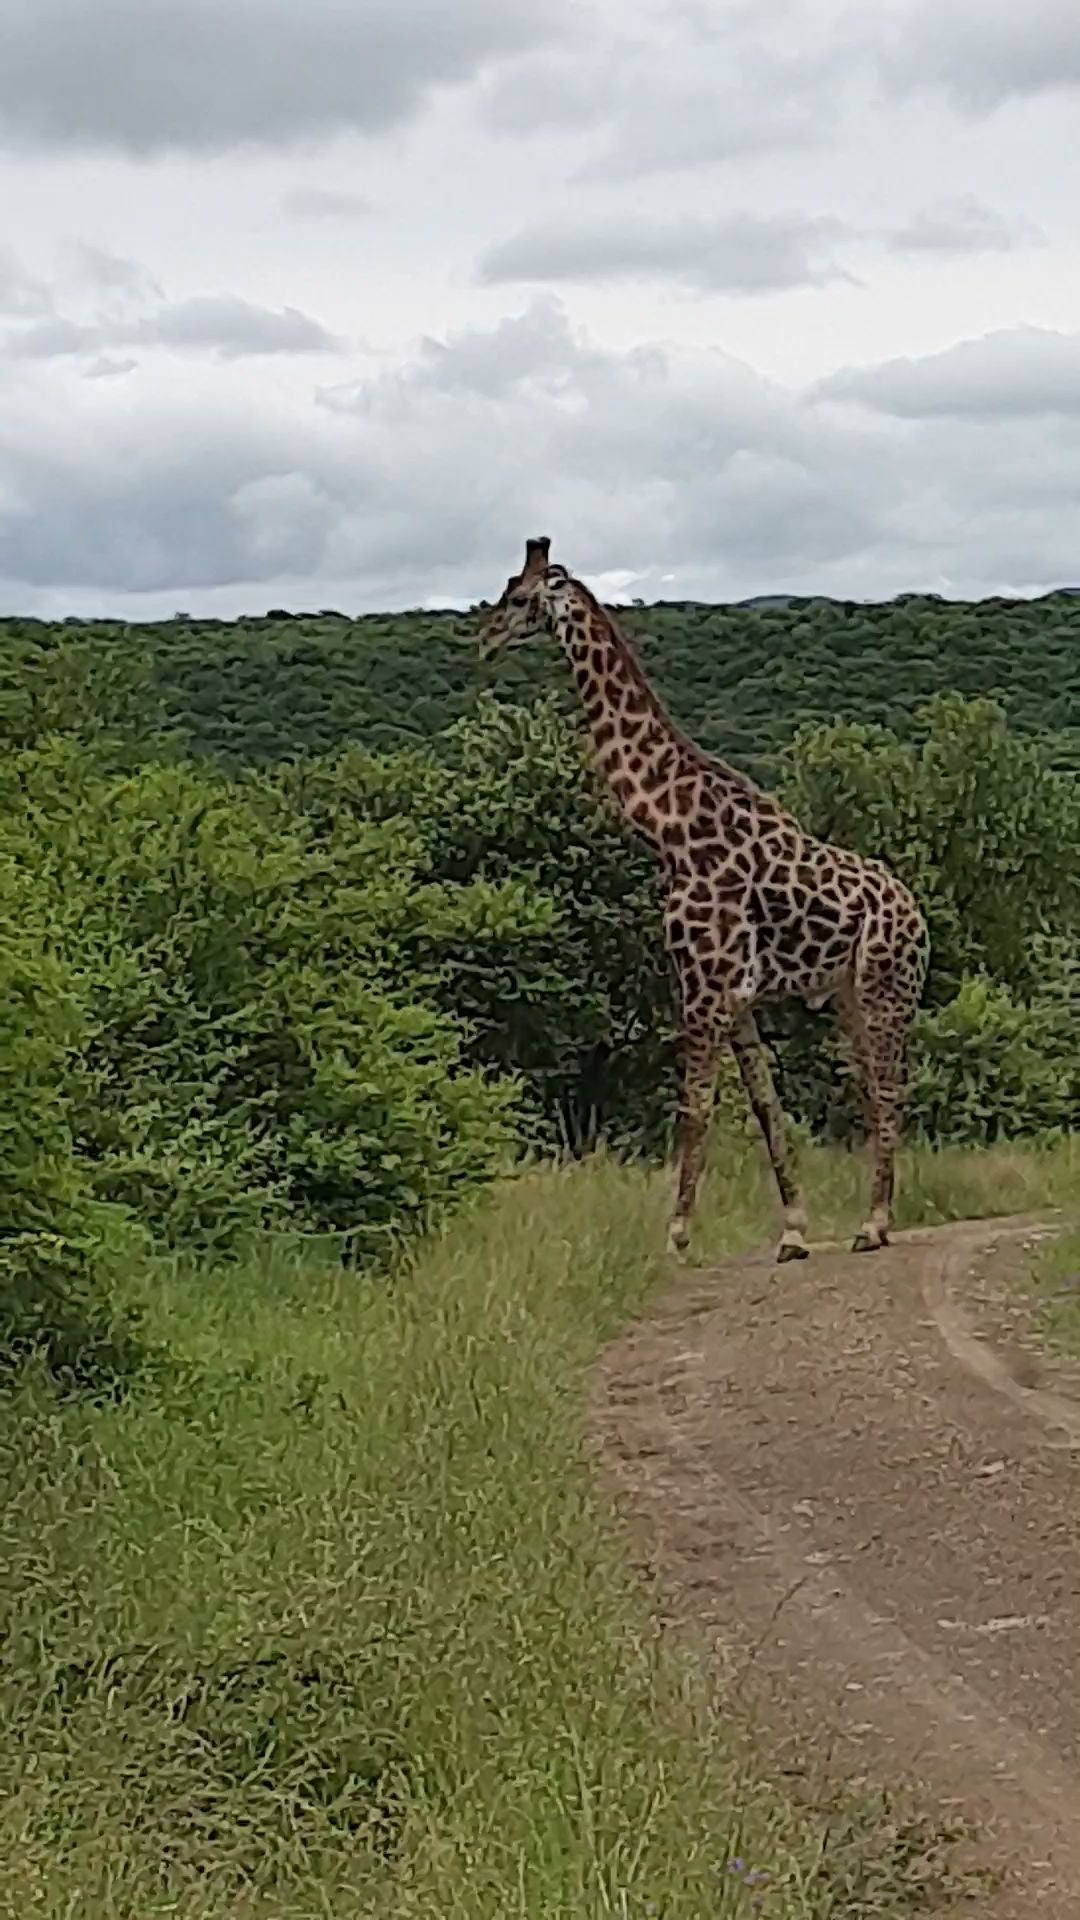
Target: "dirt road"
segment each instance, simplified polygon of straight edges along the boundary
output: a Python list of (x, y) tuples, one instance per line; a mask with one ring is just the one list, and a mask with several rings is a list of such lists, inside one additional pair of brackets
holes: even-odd
[(905, 1234), (873, 1258), (822, 1248), (801, 1268), (753, 1258), (680, 1279), (656, 1312), (604, 1354), (595, 1383), (594, 1427), (602, 1464), (668, 1597), (672, 1618), (704, 1633), (722, 1671), (771, 1736), (874, 1786), (910, 1786), (928, 1809), (967, 1816), (979, 1827), (981, 1857), (1005, 1875), (1000, 1891), (977, 1904), (984, 1920), (1077, 1920), (1080, 1915), (1080, 1384), (1032, 1355), (1008, 1280), (1030, 1257), (1038, 1222), (977, 1223)]

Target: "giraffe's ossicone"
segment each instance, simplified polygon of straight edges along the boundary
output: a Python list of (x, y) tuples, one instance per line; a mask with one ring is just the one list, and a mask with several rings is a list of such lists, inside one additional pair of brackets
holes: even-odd
[(883, 864), (815, 839), (771, 796), (726, 763), (706, 754), (675, 726), (612, 617), (585, 585), (549, 559), (549, 539), (529, 539), (524, 563), (483, 621), (481, 655), (549, 633), (561, 642), (579, 691), (595, 759), (624, 817), (654, 848), (665, 879), (664, 930), (676, 977), (680, 1016), (680, 1078), (676, 1196), (670, 1230), (672, 1247), (685, 1248), (702, 1164), (719, 1049), (730, 1044), (770, 1155), (785, 1214), (778, 1259), (805, 1258), (807, 1214), (789, 1148), (786, 1125), (751, 1010), (757, 1003), (789, 996), (838, 1007), (864, 1094), (872, 1141), (873, 1177), (870, 1211), (854, 1242), (858, 1251), (885, 1245), (890, 1227), (910, 1031), (925, 979), (929, 942), (924, 917), (908, 889)]

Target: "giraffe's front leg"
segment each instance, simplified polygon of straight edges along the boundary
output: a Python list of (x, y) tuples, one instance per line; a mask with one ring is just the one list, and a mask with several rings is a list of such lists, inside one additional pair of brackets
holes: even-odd
[(789, 1140), (786, 1120), (752, 1013), (745, 1011), (735, 1021), (731, 1039), (732, 1048), (744, 1087), (766, 1145), (783, 1208), (784, 1226), (776, 1256), (778, 1264), (808, 1258), (809, 1249), (805, 1238), (808, 1221), (806, 1202), (796, 1171)]

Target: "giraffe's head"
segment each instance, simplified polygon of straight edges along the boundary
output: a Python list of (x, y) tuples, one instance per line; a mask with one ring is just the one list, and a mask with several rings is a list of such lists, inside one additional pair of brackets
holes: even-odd
[(565, 569), (549, 564), (550, 538), (542, 537), (527, 540), (524, 567), (509, 579), (499, 600), (485, 613), (480, 632), (480, 657), (489, 658), (505, 647), (519, 645), (549, 630), (551, 613), (551, 590), (554, 585), (567, 580)]

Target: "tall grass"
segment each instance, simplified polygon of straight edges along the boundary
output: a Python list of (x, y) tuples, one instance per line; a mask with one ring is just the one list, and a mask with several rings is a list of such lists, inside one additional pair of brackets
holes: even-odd
[[(905, 1836), (857, 1810), (814, 1814), (766, 1785), (691, 1654), (663, 1644), (581, 1458), (584, 1372), (603, 1339), (641, 1307), (660, 1280), (667, 1183), (601, 1158), (566, 1172), (536, 1171), (505, 1184), (386, 1284), (290, 1258), (195, 1274), (156, 1268), (133, 1282), (172, 1365), (117, 1405), (58, 1405), (33, 1378), (0, 1411), (0, 1645), (0, 1913), (44, 1918), (313, 1920), (320, 1915), (426, 1920), (722, 1919), (756, 1911), (778, 1920), (911, 1914), (927, 1895), (925, 1879), (905, 1873)], [(1031, 1204), (1067, 1185), (1070, 1158), (918, 1155), (906, 1163), (907, 1218)], [(700, 1238), (717, 1254), (773, 1233), (773, 1201), (757, 1154), (737, 1151), (707, 1185)], [(809, 1156), (819, 1227), (840, 1228), (858, 1217), (856, 1169), (844, 1155)]]
[[(1043, 1147), (1009, 1143), (987, 1149), (918, 1147), (899, 1154), (895, 1227), (900, 1229), (972, 1218), (987, 1218), (1076, 1205), (1080, 1196), (1080, 1141), (1071, 1138)], [(780, 1232), (771, 1170), (755, 1142), (740, 1138), (734, 1151), (721, 1135), (714, 1148), (711, 1177), (705, 1182), (694, 1230), (690, 1257), (705, 1262), (726, 1248), (739, 1250)], [(848, 1239), (865, 1216), (868, 1204), (869, 1168), (866, 1153), (804, 1145), (800, 1157), (810, 1202), (810, 1239)]]
[(1036, 1267), (1036, 1297), (1041, 1327), (1051, 1346), (1071, 1357), (1080, 1357), (1080, 1230), (1073, 1228), (1053, 1240), (1040, 1254)]

